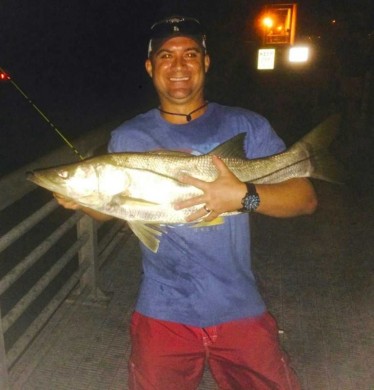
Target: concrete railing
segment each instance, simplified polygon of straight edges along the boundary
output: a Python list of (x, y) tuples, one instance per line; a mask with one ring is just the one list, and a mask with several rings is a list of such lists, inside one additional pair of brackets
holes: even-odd
[[(51, 196), (48, 201), (28, 215), (29, 205), (26, 197), (35, 190), (45, 195), (45, 190), (36, 188), (34, 184), (25, 180), (25, 172), (38, 168), (78, 161), (75, 155), (66, 146), (0, 179), (0, 216), (4, 233), (0, 237), (0, 303), (3, 303), (3, 297), (12, 289), (22, 290), (22, 283), (18, 283), (44, 258), (48, 257), (51, 250), (58, 247), (62, 256), (56, 259), (48, 259), (48, 265), (30, 289), (16, 293), (17, 297), (11, 305), (8, 301), (6, 312), (0, 308), (0, 389), (9, 389), (8, 376), (9, 370), (59, 306), (74, 289), (79, 293), (86, 291), (89, 301), (100, 302), (108, 300), (98, 285), (98, 272), (99, 268), (126, 233), (123, 222), (119, 221), (100, 224), (80, 212), (63, 211), (63, 215), (55, 216), (58, 205)], [(75, 147), (85, 156), (91, 156), (94, 150), (107, 143), (110, 130), (118, 123), (114, 123), (103, 128), (98, 129), (75, 141)], [(60, 278), (60, 287), (43, 307), (39, 307), (38, 314), (30, 321), (26, 321), (21, 317), (56, 280)], [(39, 242), (32, 233), (35, 228), (43, 230), (48, 219), (54, 219), (55, 229)], [(18, 210), (24, 208), (26, 215), (16, 225), (12, 226), (12, 213), (6, 218), (1, 217), (12, 207)], [(14, 248), (22, 246), (27, 234), (27, 240), (32, 242), (32, 250), (17, 259)], [(24, 329), (9, 341), (6, 334), (21, 321)], [(72, 263), (75, 271), (64, 277), (60, 274)], [(65, 236), (76, 226), (76, 233), (73, 239)], [(2, 262), (9, 265), (2, 273)], [(105, 233), (98, 234), (99, 229)], [(26, 203), (22, 205), (24, 198)]]

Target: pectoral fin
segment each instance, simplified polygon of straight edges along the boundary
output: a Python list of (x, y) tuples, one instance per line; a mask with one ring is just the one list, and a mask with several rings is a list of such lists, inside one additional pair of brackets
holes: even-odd
[(208, 222), (203, 220), (197, 223), (192, 225), (193, 228), (208, 227), (224, 224), (224, 220), (223, 216), (219, 216), (213, 220)]
[(153, 225), (143, 223), (143, 222), (132, 221), (127, 223), (133, 232), (144, 245), (153, 252), (157, 253), (159, 246), (160, 241), (159, 238), (161, 237), (162, 233), (160, 226), (155, 224)]
[(191, 157), (191, 153), (184, 152), (180, 151), (168, 150), (158, 150), (154, 151), (150, 151), (146, 153), (157, 155), (159, 156), (170, 157)]

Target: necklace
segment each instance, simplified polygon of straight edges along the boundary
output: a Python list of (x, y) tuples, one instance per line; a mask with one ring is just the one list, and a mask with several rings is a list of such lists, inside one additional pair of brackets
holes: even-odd
[(186, 117), (186, 121), (189, 122), (192, 120), (192, 116), (191, 115), (196, 112), (200, 110), (209, 104), (209, 103), (207, 100), (205, 103), (194, 110), (187, 114), (177, 113), (169, 112), (164, 110), (159, 107), (158, 106), (158, 110), (162, 113), (168, 114), (171, 115), (182, 116)]

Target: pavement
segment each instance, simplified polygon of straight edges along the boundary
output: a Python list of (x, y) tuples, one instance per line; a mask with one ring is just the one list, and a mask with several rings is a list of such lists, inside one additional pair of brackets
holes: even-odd
[[(281, 343), (288, 354), (305, 390), (374, 390), (373, 369), (374, 365), (373, 342), (374, 329), (373, 304), (373, 281), (374, 203), (372, 191), (322, 182), (314, 181), (319, 198), (319, 208), (315, 214), (289, 219), (277, 219), (257, 215), (253, 216), (254, 268), (260, 289), (269, 308), (278, 321)], [(128, 330), (129, 321), (138, 289), (140, 274), (140, 262), (138, 245), (135, 237), (131, 234), (101, 269), (101, 283), (103, 290), (112, 292), (113, 296), (108, 305), (88, 305), (83, 296), (75, 301), (65, 301), (29, 348), (11, 370), (11, 390), (118, 390), (126, 389), (127, 376), (126, 363), (130, 350)], [(217, 389), (207, 370), (199, 390)]]

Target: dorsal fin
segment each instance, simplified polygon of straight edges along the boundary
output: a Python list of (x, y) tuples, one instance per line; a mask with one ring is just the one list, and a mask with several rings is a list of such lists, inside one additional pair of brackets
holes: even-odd
[(241, 159), (246, 158), (244, 147), (244, 142), (246, 133), (240, 133), (218, 146), (208, 153), (208, 155), (214, 155), (218, 156), (222, 158), (239, 158)]

